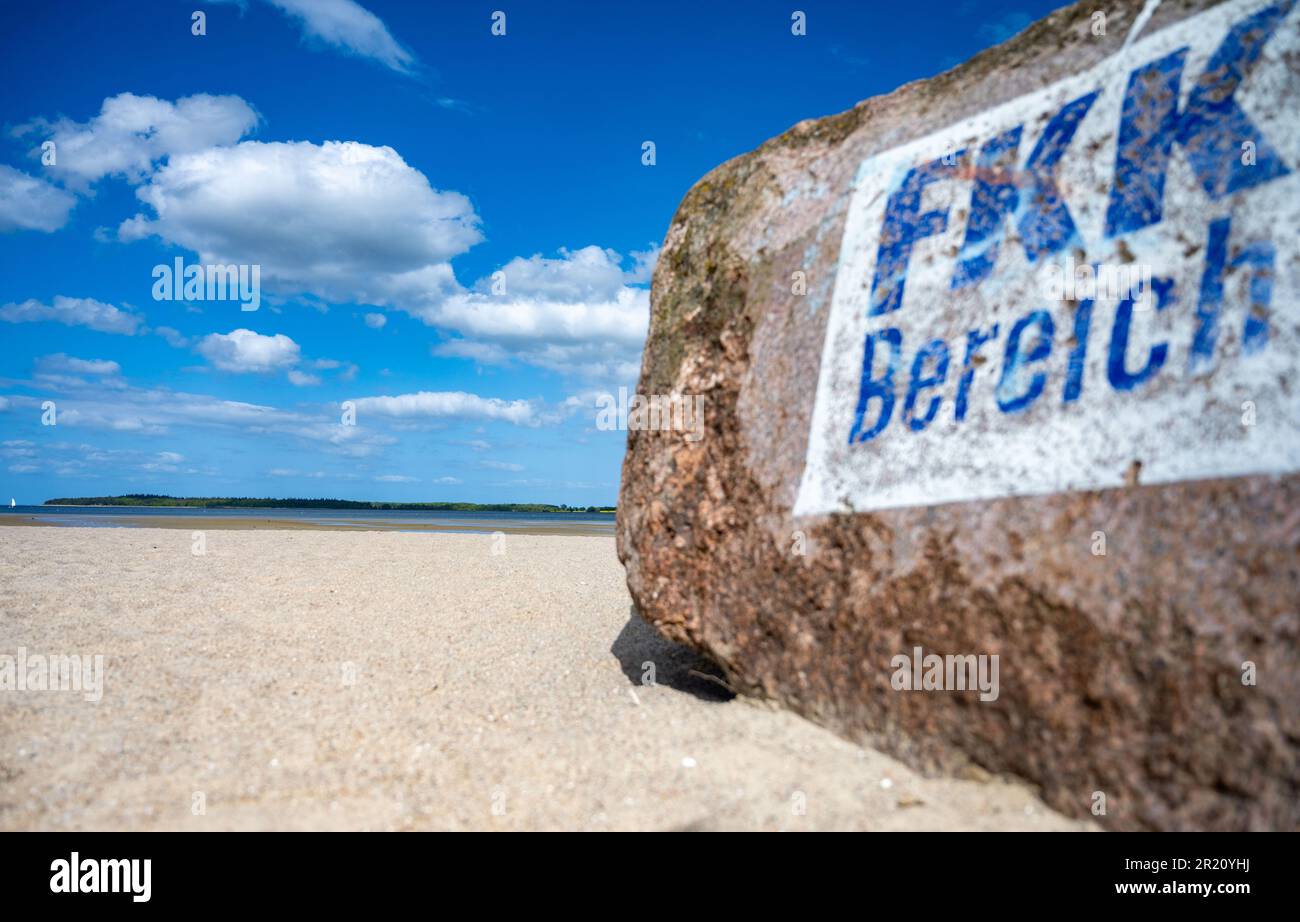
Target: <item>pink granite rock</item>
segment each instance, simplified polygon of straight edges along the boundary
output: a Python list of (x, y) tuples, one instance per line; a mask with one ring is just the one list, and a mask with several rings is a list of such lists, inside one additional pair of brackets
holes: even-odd
[(1164, 2), (1126, 45), (1142, 2), (1109, 2), (1103, 35), (1087, 2), (1062, 10), (952, 71), (795, 128), (710, 173), (687, 195), (670, 227), (656, 271), (639, 393), (703, 399), (703, 430), (693, 437), (666, 414), (631, 422), (618, 511), (618, 547), (639, 612), (661, 632), (710, 654), (739, 691), (764, 697), (932, 772), (1009, 773), (1035, 782), (1053, 807), (1115, 829), (1300, 828), (1300, 162), (1300, 12), (1292, 1)]

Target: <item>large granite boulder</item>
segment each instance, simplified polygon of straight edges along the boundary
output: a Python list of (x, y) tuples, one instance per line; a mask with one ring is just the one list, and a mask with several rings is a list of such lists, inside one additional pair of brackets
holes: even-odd
[[(1300, 826), (1300, 99), (1300, 11), (1292, 0), (1166, 1), (1140, 23), (1141, 2), (1107, 2), (1102, 33), (1091, 0), (1060, 11), (952, 71), (795, 128), (708, 174), (685, 198), (668, 232), (653, 281), (651, 322), (638, 393), (662, 397), (660, 412), (632, 412), (618, 513), (618, 548), (639, 613), (665, 635), (708, 653), (739, 692), (770, 698), (851, 738), (883, 748), (928, 771), (1009, 773), (1035, 782), (1053, 807), (1115, 829), (1294, 829)], [(702, 399), (702, 425), (694, 431), (669, 409)]]

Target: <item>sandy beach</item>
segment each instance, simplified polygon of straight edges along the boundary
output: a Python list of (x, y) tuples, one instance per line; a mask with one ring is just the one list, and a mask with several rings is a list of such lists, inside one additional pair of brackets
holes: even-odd
[[(79, 691), (0, 690), (0, 829), (122, 829), (777, 830), (1084, 829), (1044, 807), (1024, 785), (991, 778), (926, 779), (885, 755), (853, 745), (791, 714), (738, 698), (702, 675), (712, 667), (662, 640), (633, 615), (612, 538), (281, 530), (207, 530), (198, 555), (190, 529), (0, 527), (0, 654), (104, 656), (102, 698), (95, 702)], [(652, 662), (655, 685), (642, 684)]]

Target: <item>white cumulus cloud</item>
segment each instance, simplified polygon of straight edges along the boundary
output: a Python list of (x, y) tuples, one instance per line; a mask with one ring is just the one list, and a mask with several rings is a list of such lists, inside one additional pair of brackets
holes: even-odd
[(51, 304), (45, 304), (33, 299), (18, 303), (10, 303), (0, 307), (0, 321), (11, 323), (54, 322), (69, 326), (81, 326), (101, 332), (134, 335), (144, 322), (141, 317), (113, 306), (93, 299), (56, 296)]
[[(132, 182), (142, 182), (163, 159), (236, 142), (258, 125), (258, 114), (239, 96), (196, 95), (173, 101), (124, 93), (104, 99), (100, 113), (83, 123), (64, 118), (53, 121), (38, 119), (14, 130), (21, 136), (30, 135), (55, 142), (56, 163), (44, 168), (72, 186), (85, 187), (106, 176), (120, 176)], [(32, 155), (41, 156), (39, 148)]]
[(435, 346), (435, 354), (473, 359), (485, 364), (498, 364), (513, 359), (554, 370), (596, 376), (634, 377), (649, 318), (649, 291), (634, 284), (645, 276), (658, 251), (633, 254), (633, 269), (622, 269), (623, 258), (613, 250), (590, 246), (573, 251), (562, 250), (558, 258), (533, 257), (512, 259), (501, 271), (503, 276), (481, 280), (473, 289), (461, 291), (433, 302), (415, 311), (425, 322), (456, 331), (462, 336)]
[(73, 195), (48, 183), (5, 165), (0, 165), (0, 232), (19, 230), (35, 230), (48, 233), (55, 231), (64, 226), (76, 201)]
[[(512, 259), (502, 269), (466, 288), (457, 279), (450, 261), (481, 241), (480, 219), (469, 199), (457, 192), (437, 189), (393, 149), (352, 141), (243, 143), (172, 154), (136, 192), (145, 209), (119, 226), (119, 238), (127, 241), (152, 236), (198, 253), (201, 263), (260, 265), (262, 284), (276, 294), (402, 310), (443, 332), (433, 354), (490, 364), (525, 363), (568, 374), (628, 380), (636, 375), (649, 317), (649, 293), (645, 285), (658, 254), (657, 247), (624, 255), (597, 245)], [(364, 313), (366, 325), (379, 330), (387, 323), (384, 312)], [(295, 383), (314, 383), (305, 371), (298, 372)]]
[(498, 398), (487, 398), (464, 392), (432, 392), (422, 391), (417, 393), (359, 398), (354, 400), (358, 416), (365, 414), (397, 418), (454, 418), (500, 420), (518, 425), (535, 426), (542, 421), (537, 408), (532, 402), (525, 400), (506, 401)]
[(300, 346), (285, 334), (263, 335), (247, 329), (237, 329), (228, 334), (210, 334), (198, 342), (197, 351), (220, 370), (237, 373), (268, 373), (290, 368), (298, 363), (301, 357)]
[(151, 234), (198, 252), (202, 262), (260, 264), (263, 284), (286, 294), (308, 293), (326, 300), (386, 305), (457, 288), (449, 260), (480, 241), (479, 218), (469, 200), (460, 193), (436, 190), (392, 148), (331, 141), (319, 145), (308, 142), (251, 142), (172, 157), (136, 195), (153, 211), (127, 220), (119, 230), (120, 238), (131, 241)]

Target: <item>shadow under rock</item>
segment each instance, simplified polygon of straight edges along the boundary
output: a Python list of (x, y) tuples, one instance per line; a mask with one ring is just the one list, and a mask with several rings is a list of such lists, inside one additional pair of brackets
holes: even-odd
[(652, 663), (654, 684), (668, 687), (710, 702), (725, 702), (736, 696), (726, 685), (724, 673), (714, 662), (691, 648), (665, 639), (636, 613), (632, 606), (629, 620), (615, 639), (610, 649), (631, 683), (636, 686), (648, 684), (645, 680)]

